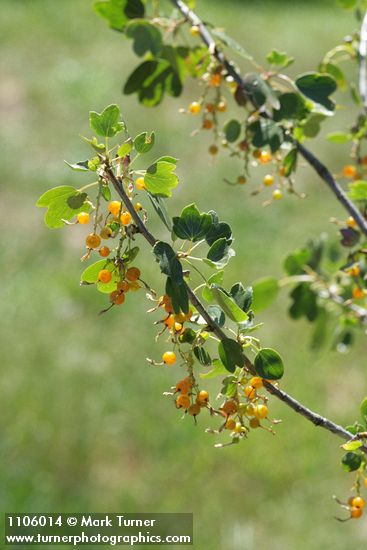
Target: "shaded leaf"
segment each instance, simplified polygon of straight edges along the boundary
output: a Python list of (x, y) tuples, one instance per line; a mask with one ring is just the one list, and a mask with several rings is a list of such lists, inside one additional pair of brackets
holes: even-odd
[(218, 304), (222, 309), (227, 316), (233, 321), (237, 323), (242, 323), (248, 320), (248, 316), (246, 312), (241, 309), (237, 304), (234, 299), (219, 286), (216, 284), (211, 284), (210, 289), (215, 299)]
[(236, 366), (242, 367), (244, 364), (244, 358), (243, 351), (241, 346), (238, 342), (234, 340), (229, 338), (225, 338), (219, 343), (218, 348), (218, 352), (221, 360), (226, 369), (231, 373), (235, 371)]
[(182, 211), (179, 217), (173, 217), (173, 231), (180, 239), (194, 241), (192, 242), (198, 241), (204, 238), (212, 226), (212, 218), (210, 214), (202, 213), (201, 214), (194, 203), (185, 207)]
[(178, 260), (175, 252), (169, 244), (161, 241), (158, 241), (153, 248), (153, 252), (160, 266), (161, 272), (167, 275), (172, 281), (172, 282), (180, 285), (183, 281), (183, 276), (181, 263)]
[(262, 348), (255, 357), (254, 363), (254, 367), (258, 375), (263, 378), (270, 380), (278, 380), (283, 376), (284, 372), (284, 367), (283, 362), (279, 354), (274, 350), (270, 348)]

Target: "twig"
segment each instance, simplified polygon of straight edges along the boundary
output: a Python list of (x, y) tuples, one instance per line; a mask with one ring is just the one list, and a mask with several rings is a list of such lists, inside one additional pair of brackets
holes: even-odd
[[(354, 219), (362, 232), (367, 236), (367, 222), (361, 214), (358, 209), (348, 198), (325, 165), (316, 158), (314, 154), (296, 140), (293, 141), (299, 152), (327, 185), (334, 194), (337, 199)], [(210, 53), (220, 62), (229, 74), (241, 88), (246, 87), (241, 76), (230, 61), (226, 57), (221, 50), (218, 49), (216, 43), (200, 18), (181, 0), (171, 0), (171, 2), (191, 24), (199, 28), (201, 38), (208, 48)], [(362, 54), (365, 54), (367, 36), (367, 22), (365, 16), (362, 28), (363, 30), (363, 47), (361, 38)], [(365, 70), (365, 64), (361, 63), (362, 74)], [(268, 116), (268, 113), (259, 113), (263, 116)], [(367, 111), (367, 97), (365, 107)], [(364, 83), (367, 81), (364, 75)], [(360, 83), (362, 78), (360, 74)]]
[[(348, 441), (353, 438), (353, 434), (349, 432), (340, 426), (312, 411), (285, 392), (272, 384), (268, 382), (264, 381), (264, 385), (269, 392), (283, 402), (297, 413), (302, 415), (316, 426), (321, 427), (338, 436)], [(105, 174), (122, 200), (126, 208), (131, 215), (140, 232), (153, 248), (157, 240), (147, 228), (136, 211), (121, 182), (116, 176), (106, 160), (105, 167)], [(184, 282), (190, 301), (204, 319), (211, 330), (221, 341), (228, 337), (225, 332), (214, 322), (199, 299), (188, 284)], [(243, 353), (246, 366), (251, 373), (255, 374), (254, 366), (247, 356)], [(367, 447), (363, 446), (359, 448), (367, 455)]]

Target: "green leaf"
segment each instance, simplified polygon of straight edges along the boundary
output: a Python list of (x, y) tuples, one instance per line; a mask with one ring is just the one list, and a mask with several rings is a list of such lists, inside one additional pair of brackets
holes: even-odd
[(352, 140), (352, 136), (353, 135), (342, 132), (334, 132), (327, 134), (327, 138), (331, 143), (340, 144), (344, 144)]
[(292, 172), (295, 172), (297, 165), (298, 152), (296, 148), (292, 148), (287, 154), (284, 158), (283, 160), (283, 164), (285, 171), (284, 170), (284, 174), (287, 178)]
[(240, 281), (232, 286), (231, 291), (230, 289), (230, 294), (236, 303), (241, 309), (247, 313), (251, 307), (252, 303), (253, 295), (253, 288), (251, 287), (244, 288), (244, 287)]
[(216, 284), (211, 284), (210, 289), (215, 299), (218, 304), (222, 309), (227, 316), (233, 321), (237, 323), (242, 323), (247, 321), (248, 317), (247, 313), (242, 310), (237, 304), (233, 298), (224, 291), (221, 287)]
[[(226, 251), (224, 255), (220, 260), (214, 261), (209, 258), (203, 258), (203, 262), (213, 268), (218, 269), (223, 269), (228, 263), (231, 257), (235, 256), (235, 251), (227, 246)], [(224, 243), (222, 242), (218, 245), (218, 249), (213, 245), (213, 249), (212, 251), (213, 255), (219, 256), (220, 250), (222, 248), (224, 248)], [(222, 241), (220, 238), (217, 242)]]
[(156, 212), (161, 220), (165, 225), (170, 232), (172, 231), (172, 221), (167, 211), (164, 199), (158, 196), (155, 196), (148, 192), (148, 195), (151, 202)]
[(279, 101), (275, 93), (265, 80), (259, 74), (255, 73), (247, 73), (243, 79), (243, 90), (250, 100), (253, 105), (258, 108), (262, 106), (268, 101), (271, 106), (275, 109), (279, 109), (280, 106)]
[(225, 137), (228, 142), (231, 143), (235, 142), (239, 137), (241, 132), (241, 124), (235, 119), (231, 119), (225, 124), (223, 129), (224, 131)]
[(244, 362), (244, 358), (243, 351), (241, 346), (238, 342), (234, 340), (229, 338), (225, 338), (219, 343), (218, 348), (218, 352), (221, 360), (228, 372), (234, 373), (236, 366), (243, 367)]
[(156, 162), (149, 166), (144, 177), (146, 188), (151, 194), (163, 197), (168, 197), (172, 196), (172, 189), (178, 185), (178, 177), (174, 172), (176, 167), (175, 163), (168, 160), (171, 157), (163, 157), (157, 160)]
[(97, 135), (105, 137), (114, 137), (118, 133), (124, 130), (124, 124), (120, 120), (120, 110), (118, 106), (113, 104), (106, 107), (102, 113), (99, 113), (92, 111), (89, 113), (90, 123), (90, 127)]
[(337, 2), (342, 8), (347, 9), (352, 9), (357, 6), (358, 2), (358, 0), (337, 0)]
[(222, 376), (226, 374), (227, 374), (228, 371), (221, 361), (218, 359), (216, 359), (212, 361), (213, 367), (213, 369), (206, 373), (199, 373), (200, 378), (205, 380), (212, 379), (218, 376)]
[(248, 53), (240, 44), (221, 30), (217, 29), (211, 29), (212, 34), (218, 38), (224, 44), (229, 47), (239, 55), (244, 58), (250, 61), (254, 60), (253, 56)]
[(96, 137), (94, 135), (92, 139), (91, 139), (81, 136), (83, 141), (89, 145), (96, 151), (99, 153), (104, 152), (106, 148), (104, 143), (98, 143), (98, 141)]
[[(113, 261), (109, 260), (101, 260), (92, 264), (85, 269), (81, 275), (81, 282), (92, 284), (97, 284), (97, 288), (100, 292), (105, 293), (110, 293), (116, 290), (118, 282), (120, 281), (120, 274)], [(112, 280), (108, 283), (103, 283), (98, 280), (98, 276), (99, 272), (104, 269), (110, 271), (112, 275)]]
[(279, 380), (283, 376), (284, 372), (284, 367), (283, 362), (279, 354), (274, 350), (270, 348), (262, 348), (255, 357), (254, 363), (254, 367), (257, 374), (262, 378), (269, 380)]
[(88, 167), (88, 160), (84, 161), (82, 161), (72, 164), (66, 161), (64, 161), (66, 165), (70, 167), (73, 171), (79, 171), (84, 172), (89, 170)]
[(120, 145), (117, 151), (118, 156), (122, 158), (129, 154), (131, 151), (133, 147), (133, 143), (131, 138), (130, 138)]
[(349, 190), (347, 194), (350, 199), (356, 201), (367, 201), (367, 181), (362, 180), (358, 180), (349, 184)]
[(169, 244), (161, 241), (158, 241), (153, 248), (153, 252), (160, 266), (161, 272), (167, 275), (171, 279), (173, 283), (180, 285), (183, 281), (183, 275), (181, 263), (178, 260), (175, 252)]
[(155, 134), (153, 131), (149, 136), (147, 132), (144, 132), (140, 134), (134, 139), (134, 145), (135, 149), (138, 153), (143, 154), (148, 152), (153, 148), (155, 140)]
[[(340, 90), (344, 91), (348, 88), (348, 83), (346, 78), (343, 72), (340, 68), (339, 66), (334, 63), (329, 62), (325, 64), (323, 64), (320, 68), (320, 72), (325, 73), (325, 72), (329, 74), (333, 77), (337, 84), (340, 89)], [(354, 52), (353, 51), (352, 56), (354, 56)]]
[(238, 388), (237, 380), (235, 376), (227, 376), (223, 381), (223, 385), (221, 389), (221, 394), (226, 396), (228, 398), (234, 397), (236, 395)]
[(323, 122), (326, 118), (324, 114), (315, 113), (311, 113), (307, 119), (302, 123), (302, 131), (305, 137), (312, 138), (316, 137), (320, 131), (321, 127), (321, 122)]
[(256, 313), (268, 307), (274, 301), (277, 296), (279, 292), (279, 286), (278, 281), (274, 278), (267, 277), (257, 280), (253, 285), (253, 300), (252, 307)]
[(154, 57), (159, 56), (162, 48), (162, 36), (160, 31), (155, 25), (144, 19), (135, 19), (127, 24), (125, 30), (127, 38), (133, 38), (133, 49), (136, 54), (141, 57), (145, 55), (146, 53), (151, 52)]
[(36, 204), (39, 207), (44, 207), (48, 208), (45, 217), (45, 222), (48, 227), (53, 228), (64, 227), (64, 220), (69, 221), (81, 211), (89, 212), (91, 208), (90, 204), (85, 201), (87, 197), (87, 193), (82, 193), (72, 186), (60, 186), (49, 190), (40, 197)]
[(168, 276), (166, 284), (166, 293), (171, 299), (173, 309), (176, 314), (182, 312), (187, 314), (189, 311), (189, 302), (186, 287), (184, 284), (177, 284)]
[(194, 346), (193, 351), (195, 356), (198, 360), (203, 366), (210, 366), (212, 363), (211, 357), (204, 347), (200, 346)]
[(278, 98), (279, 100), (279, 109), (274, 111), (273, 115), (274, 121), (280, 121), (284, 119), (288, 120), (291, 119), (295, 119), (300, 120), (304, 119), (309, 111), (307, 108), (306, 103), (301, 94), (293, 92), (282, 93)]
[(290, 297), (294, 300), (289, 310), (290, 317), (294, 319), (299, 319), (305, 316), (310, 322), (314, 321), (317, 317), (319, 310), (317, 303), (317, 297), (310, 287), (309, 283), (301, 283), (292, 290)]
[(276, 49), (273, 49), (266, 57), (267, 60), (270, 64), (275, 65), (281, 67), (287, 67), (294, 62), (294, 58), (293, 57), (289, 57), (286, 52), (282, 52)]
[(342, 445), (340, 447), (347, 451), (355, 451), (359, 449), (362, 445), (362, 442), (358, 440), (352, 440), (354, 441), (349, 441)]
[(328, 97), (336, 90), (337, 86), (334, 78), (327, 74), (322, 74), (313, 72), (309, 72), (298, 77), (295, 82), (299, 90), (307, 97), (313, 101), (323, 106), (328, 110), (333, 111), (335, 107), (335, 103)]
[(222, 238), (226, 239), (228, 244), (232, 244), (232, 231), (229, 225), (225, 222), (220, 222), (217, 214), (214, 210), (209, 212), (212, 218), (212, 224), (210, 228), (205, 237), (206, 241), (209, 246), (213, 245), (215, 241)]
[(212, 305), (208, 306), (207, 311), (210, 317), (219, 327), (223, 327), (225, 322), (225, 316), (223, 312), (219, 306), (217, 305)]
[(248, 130), (252, 136), (252, 144), (257, 148), (261, 148), (267, 145), (269, 145), (273, 153), (277, 151), (283, 141), (283, 134), (281, 130), (276, 123), (270, 120), (266, 119), (263, 119), (256, 121), (248, 126)]
[(140, 17), (144, 17), (144, 11), (145, 13), (144, 5), (141, 0), (99, 0), (94, 4), (94, 8), (97, 13), (108, 21), (111, 28), (118, 31), (123, 31), (126, 24), (130, 18)]
[(345, 470), (349, 472), (355, 471), (358, 470), (362, 462), (362, 458), (361, 455), (354, 452), (348, 452), (343, 456), (342, 461), (342, 465)]
[(216, 263), (223, 259), (227, 253), (229, 248), (228, 243), (226, 238), (221, 238), (216, 241), (213, 244), (210, 248), (207, 254), (207, 259), (211, 261), (212, 262)]
[(101, 190), (102, 197), (103, 197), (107, 202), (111, 200), (111, 191), (108, 185), (102, 185)]
[(367, 396), (362, 402), (360, 406), (360, 412), (363, 419), (367, 422)]
[(195, 204), (194, 203), (185, 207), (182, 211), (179, 217), (173, 217), (173, 231), (180, 239), (193, 241), (194, 242), (203, 239), (212, 225), (212, 219), (210, 214), (200, 213)]
[(223, 281), (224, 273), (225, 272), (222, 270), (215, 273), (208, 279), (207, 284), (203, 289), (202, 292), (202, 296), (204, 300), (208, 302), (212, 302), (215, 301), (215, 298), (211, 290), (210, 291), (210, 286), (213, 284), (221, 285)]
[(302, 249), (298, 249), (293, 252), (286, 257), (284, 261), (283, 266), (287, 274), (291, 276), (295, 275), (299, 275), (305, 272), (303, 267), (307, 265), (311, 258), (311, 251), (307, 247)]
[(181, 343), (187, 343), (191, 344), (195, 341), (196, 337), (196, 332), (192, 329), (188, 327), (184, 331), (179, 337), (180, 344)]

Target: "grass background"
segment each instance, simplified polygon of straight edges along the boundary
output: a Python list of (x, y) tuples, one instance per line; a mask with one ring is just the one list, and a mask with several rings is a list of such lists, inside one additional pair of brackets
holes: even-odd
[[(260, 276), (281, 274), (281, 261), (291, 249), (323, 231), (335, 234), (327, 219), (344, 215), (320, 181), (306, 167), (301, 170), (297, 189), (307, 191), (308, 199), (303, 201), (290, 197), (266, 209), (261, 209), (262, 198), (251, 198), (247, 187), (227, 188), (222, 177), (238, 174), (238, 166), (223, 155), (213, 166), (206, 153), (211, 139), (205, 134), (190, 138), (196, 120), (176, 113), (199, 94), (194, 82), (190, 82), (179, 101), (167, 97), (159, 108), (151, 111), (139, 106), (134, 96), (122, 97), (120, 87), (136, 63), (128, 42), (93, 14), (89, 0), (1, 0), (0, 9), (1, 80), (0, 84), (2, 308), (1, 323), (0, 446), (3, 465), (0, 469), (0, 501), (3, 511), (194, 512), (195, 548), (210, 550), (269, 548), (273, 550), (365, 549), (367, 521), (338, 524), (332, 517), (339, 512), (330, 495), (347, 496), (353, 478), (341, 471), (339, 441), (315, 428), (276, 401), (271, 402), (272, 415), (283, 419), (275, 437), (256, 430), (245, 444), (220, 451), (214, 449), (211, 437), (203, 433), (207, 421), (201, 417), (197, 427), (179, 414), (162, 394), (180, 377), (179, 368), (153, 369), (145, 363), (145, 356), (159, 357), (165, 346), (164, 341), (154, 344), (155, 328), (145, 314), (148, 305), (141, 293), (107, 316), (97, 316), (105, 301), (91, 289), (78, 287), (84, 229), (73, 228), (50, 231), (43, 226), (42, 213), (34, 205), (39, 195), (51, 186), (84, 181), (64, 165), (62, 160), (77, 161), (89, 154), (77, 134), (89, 135), (88, 112), (118, 102), (133, 134), (156, 128), (159, 142), (153, 156), (161, 152), (179, 157), (181, 182), (170, 210), (174, 214), (194, 199), (202, 209), (214, 208), (234, 227), (237, 255), (225, 280), (228, 285), (238, 280), (248, 283)], [(197, 8), (203, 17), (225, 27), (261, 61), (274, 46), (297, 57), (290, 74), (316, 68), (322, 54), (356, 26), (351, 14), (339, 10), (332, 2), (225, 2), (201, 0)], [(259, 320), (266, 322), (261, 334), (263, 344), (277, 347), (287, 364), (283, 387), (310, 406), (344, 425), (355, 419), (357, 403), (366, 395), (364, 342), (360, 340), (351, 355), (343, 356), (327, 351), (314, 356), (309, 349), (310, 326), (304, 322), (290, 322), (287, 317), (288, 299), (285, 293)], [(338, 172), (343, 162), (344, 146), (329, 146), (322, 136), (312, 147)], [(140, 261), (145, 278), (158, 290), (162, 283), (157, 267), (145, 253)], [(352, 119), (351, 111), (341, 109), (325, 130), (340, 129)], [(254, 188), (261, 175), (254, 170), (250, 185)], [(152, 219), (152, 230), (164, 235), (157, 222)]]

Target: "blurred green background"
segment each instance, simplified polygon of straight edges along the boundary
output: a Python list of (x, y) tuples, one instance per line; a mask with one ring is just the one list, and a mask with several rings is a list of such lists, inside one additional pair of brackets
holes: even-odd
[[(0, 500), (3, 511), (194, 512), (195, 548), (213, 550), (268, 548), (274, 550), (365, 549), (367, 521), (339, 524), (332, 518), (340, 512), (331, 495), (347, 497), (353, 478), (341, 470), (339, 440), (314, 427), (275, 400), (271, 400), (272, 416), (283, 418), (275, 437), (259, 429), (243, 444), (223, 450), (214, 450), (212, 437), (204, 433), (207, 422), (203, 414), (196, 427), (175, 410), (169, 398), (161, 396), (180, 376), (179, 367), (154, 369), (144, 361), (147, 356), (159, 357), (165, 346), (164, 340), (154, 344), (155, 328), (145, 313), (148, 306), (143, 293), (134, 294), (125, 305), (100, 318), (97, 314), (106, 301), (91, 288), (78, 287), (85, 229), (76, 227), (50, 231), (43, 224), (43, 211), (34, 208), (38, 196), (51, 186), (85, 181), (65, 166), (62, 159), (72, 162), (86, 158), (89, 152), (77, 135), (89, 135), (88, 112), (118, 102), (133, 134), (156, 128), (159, 142), (153, 156), (161, 152), (179, 157), (181, 184), (170, 207), (172, 215), (194, 199), (202, 209), (214, 208), (233, 225), (237, 252), (225, 281), (229, 285), (238, 280), (248, 283), (260, 276), (280, 274), (283, 256), (312, 236), (335, 231), (328, 221), (330, 216), (345, 216), (313, 172), (302, 167), (296, 188), (309, 194), (307, 201), (289, 197), (264, 210), (261, 206), (264, 197), (249, 196), (261, 174), (254, 169), (250, 186), (227, 188), (222, 177), (238, 174), (238, 165), (222, 154), (214, 165), (208, 157), (209, 135), (190, 136), (197, 119), (176, 114), (199, 94), (194, 82), (189, 82), (180, 100), (169, 98), (155, 111), (140, 107), (134, 96), (121, 96), (121, 86), (136, 63), (129, 43), (94, 14), (88, 0), (1, 0), (0, 7), (1, 80), (0, 87), (2, 270), (0, 441), (2, 464), (0, 471)], [(198, 12), (206, 19), (225, 27), (261, 61), (274, 46), (297, 57), (291, 73), (315, 69), (322, 54), (356, 26), (352, 14), (338, 9), (333, 2), (243, 2), (198, 0)], [(286, 293), (274, 305), (261, 315), (263, 344), (276, 347), (283, 355), (287, 370), (282, 386), (310, 407), (345, 425), (356, 418), (357, 405), (367, 392), (362, 338), (349, 356), (326, 351), (316, 355), (309, 350), (310, 325), (288, 321)], [(312, 147), (338, 172), (343, 162), (344, 146), (329, 146), (322, 136)], [(152, 286), (162, 290), (162, 280), (148, 253), (141, 256), (140, 267)], [(326, 122), (326, 130), (340, 129), (353, 118), (349, 110), (341, 108), (335, 121)], [(158, 222), (152, 218), (152, 230), (164, 237)]]

